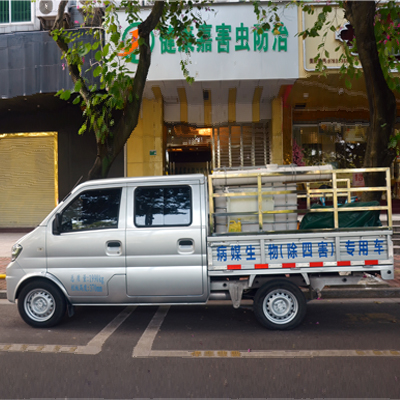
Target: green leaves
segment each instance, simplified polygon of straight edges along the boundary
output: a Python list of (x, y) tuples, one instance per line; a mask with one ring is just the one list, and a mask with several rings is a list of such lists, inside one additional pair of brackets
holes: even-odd
[(92, 45), (90, 43), (86, 43), (84, 48), (84, 52), (83, 56), (84, 55), (88, 54), (91, 50), (92, 49)]
[(102, 67), (101, 66), (97, 66), (94, 70), (93, 72), (93, 76), (96, 77), (98, 77), (102, 71)]
[(78, 80), (75, 84), (74, 88), (74, 92), (79, 92), (81, 90), (82, 86), (82, 81)]
[(71, 96), (71, 91), (69, 90), (65, 90), (60, 94), (60, 98), (63, 100), (69, 100), (69, 99)]
[(105, 58), (108, 54), (110, 50), (110, 45), (108, 42), (104, 47), (102, 51), (103, 58), (104, 56)]
[(83, 133), (87, 130), (87, 126), (86, 123), (84, 123), (79, 130), (78, 133), (80, 135), (85, 134)]

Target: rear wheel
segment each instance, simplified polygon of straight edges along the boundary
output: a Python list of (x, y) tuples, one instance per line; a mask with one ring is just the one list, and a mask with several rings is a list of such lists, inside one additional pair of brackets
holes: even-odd
[(283, 280), (276, 280), (263, 285), (257, 292), (254, 301), (254, 310), (256, 317), (261, 324), (270, 329), (277, 330), (285, 330), (292, 329), (299, 325), (304, 319), (306, 312), (306, 300), (304, 295), (298, 287), (290, 282)]
[(51, 282), (42, 280), (38, 280), (27, 284), (21, 291), (18, 297), (18, 309), (21, 316), (26, 323), (34, 327), (41, 328), (46, 328), (57, 325), (65, 314), (66, 308), (66, 299), (59, 289)]

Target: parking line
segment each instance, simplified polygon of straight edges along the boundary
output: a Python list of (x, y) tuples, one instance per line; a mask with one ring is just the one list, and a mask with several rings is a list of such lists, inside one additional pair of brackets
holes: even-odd
[(0, 351), (15, 352), (29, 352), (52, 353), (66, 353), (75, 354), (94, 355), (100, 353), (105, 342), (132, 313), (136, 308), (136, 306), (128, 306), (122, 311), (86, 345), (85, 346), (67, 345), (46, 345), (24, 344), (0, 344)]
[(160, 306), (156, 313), (150, 322), (144, 333), (142, 335), (138, 342), (133, 351), (132, 357), (149, 357), (151, 353), (151, 349), (156, 336), (169, 310), (170, 306)]
[(197, 358), (261, 358), (265, 359), (274, 358), (284, 359), (299, 358), (311, 358), (334, 357), (400, 357), (400, 350), (310, 350), (288, 351), (283, 350), (269, 351), (229, 351), (225, 350), (179, 351), (153, 351), (149, 352), (148, 357)]
[(136, 308), (136, 306), (128, 306), (119, 314), (104, 328), (85, 346), (79, 346), (75, 352), (77, 354), (97, 354), (101, 352), (102, 347), (105, 342), (115, 331), (132, 313)]

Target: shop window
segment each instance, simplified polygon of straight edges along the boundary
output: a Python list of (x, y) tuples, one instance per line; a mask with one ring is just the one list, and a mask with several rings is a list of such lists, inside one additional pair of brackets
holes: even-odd
[(269, 123), (256, 123), (228, 125), (210, 128), (203, 128), (191, 127), (183, 124), (167, 126), (167, 149), (169, 161), (168, 172), (170, 174), (199, 172), (206, 173), (210, 170), (262, 166), (270, 163), (270, 146)]
[(165, 170), (167, 174), (175, 175), (177, 174), (200, 173), (207, 175), (211, 170), (211, 146), (212, 128), (201, 128), (184, 124), (168, 125), (166, 127), (167, 140), (166, 141), (166, 165)]
[(0, 0), (0, 23), (6, 23), (31, 22), (31, 4), (32, 4), (31, 0)]
[(321, 123), (320, 124), (298, 125), (293, 125), (293, 139), (296, 144), (297, 153), (295, 158), (297, 163), (303, 163), (310, 166), (317, 165), (331, 164), (336, 168), (357, 168), (362, 167), (364, 159), (366, 144), (366, 138), (368, 126), (364, 124)]

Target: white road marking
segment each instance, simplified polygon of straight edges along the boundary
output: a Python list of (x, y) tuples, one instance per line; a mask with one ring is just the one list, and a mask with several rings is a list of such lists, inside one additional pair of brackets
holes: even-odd
[(170, 306), (160, 306), (153, 318), (139, 340), (133, 351), (132, 357), (149, 357), (151, 353), (151, 349), (156, 336), (169, 310)]
[(102, 347), (105, 342), (115, 331), (132, 313), (136, 308), (136, 306), (128, 306), (119, 314), (104, 328), (85, 346), (78, 346), (78, 347), (75, 353), (78, 354), (97, 354), (101, 352)]
[[(250, 351), (226, 350), (204, 350), (198, 351), (176, 350), (152, 350), (153, 343), (160, 328), (169, 310), (170, 306), (160, 306), (139, 340), (133, 351), (132, 357), (147, 357), (196, 358), (263, 358), (267, 359), (274, 358), (284, 359), (295, 358), (345, 357), (400, 357), (400, 350), (375, 350), (371, 349), (359, 350), (287, 350), (254, 350)], [(122, 311), (85, 346), (59, 345), (11, 344), (0, 344), (0, 351), (15, 352), (67, 353), (74, 354), (94, 355), (100, 353), (105, 342), (132, 313), (136, 308), (136, 306), (128, 306)], [(321, 300), (317, 302), (350, 302), (355, 303), (364, 302), (369, 303), (373, 302), (384, 303), (399, 303), (398, 299), (378, 299), (331, 299)], [(0, 300), (0, 305), (16, 305), (6, 300)]]
[(150, 351), (148, 357), (153, 357), (204, 358), (265, 358), (263, 359), (274, 358), (284, 359), (293, 358), (308, 358), (331, 357), (400, 357), (400, 350), (309, 350), (287, 351), (283, 350), (267, 351), (244, 351), (210, 350), (208, 351)]
[(100, 353), (105, 342), (115, 331), (132, 313), (136, 308), (136, 306), (128, 306), (122, 311), (86, 345), (85, 346), (57, 345), (46, 345), (24, 344), (0, 344), (0, 351), (17, 352), (30, 352), (53, 353), (67, 353), (93, 355)]

